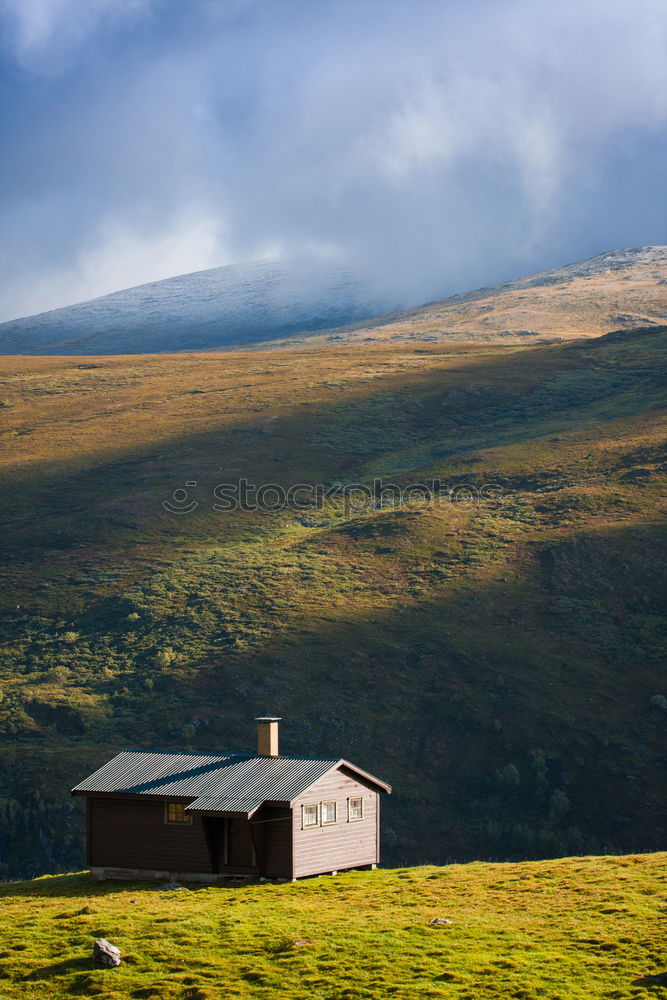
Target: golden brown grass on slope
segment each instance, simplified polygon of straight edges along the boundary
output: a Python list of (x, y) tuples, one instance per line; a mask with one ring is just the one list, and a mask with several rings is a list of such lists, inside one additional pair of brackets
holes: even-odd
[(427, 340), (450, 343), (487, 343), (520, 344), (598, 336), (613, 330), (634, 328), (655, 323), (662, 324), (667, 316), (667, 259), (662, 248), (655, 248), (655, 258), (629, 260), (626, 266), (592, 268), (589, 274), (571, 275), (568, 268), (562, 269), (562, 277), (531, 285), (531, 278), (457, 296), (341, 329), (294, 339), (292, 342), (320, 348), (339, 341), (372, 343), (399, 340)]

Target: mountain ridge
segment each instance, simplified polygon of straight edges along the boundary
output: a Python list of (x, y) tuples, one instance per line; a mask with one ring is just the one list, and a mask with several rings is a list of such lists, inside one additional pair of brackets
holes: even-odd
[[(314, 335), (301, 342), (316, 346), (332, 340), (430, 340), (434, 342), (494, 342), (508, 345), (524, 343), (527, 336), (537, 343), (601, 335), (619, 328), (628, 329), (664, 322), (667, 317), (667, 246), (649, 246), (605, 252), (584, 260), (435, 300), (420, 306), (379, 317), (376, 322), (363, 321), (348, 329), (343, 336)], [(533, 291), (533, 296), (520, 294)]]
[(202, 270), (135, 286), (33, 316), (19, 318), (0, 324), (0, 354), (150, 353), (167, 351), (213, 349), (308, 330), (337, 326), (381, 313), (377, 298), (345, 266), (319, 261), (282, 261), (260, 260)]
[(367, 280), (341, 265), (300, 260), (290, 262), (256, 261), (199, 271), (136, 286), (83, 302), (0, 324), (0, 354), (132, 354), (186, 350), (313, 346), (361, 340), (470, 340), (521, 343), (529, 336), (536, 343), (659, 323), (667, 317), (667, 246), (646, 247), (607, 251), (588, 259), (396, 311), (378, 293), (373, 293)]

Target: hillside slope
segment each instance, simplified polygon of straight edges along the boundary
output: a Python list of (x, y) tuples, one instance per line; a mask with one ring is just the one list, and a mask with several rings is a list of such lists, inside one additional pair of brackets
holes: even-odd
[[(666, 328), (538, 347), (352, 345), (329, 350), (89, 359), (8, 358), (3, 379), (2, 607), (5, 642), (0, 651), (0, 871), (15, 876), (80, 866), (84, 823), (67, 789), (122, 746), (252, 750), (251, 718), (259, 713), (282, 715), (285, 753), (347, 757), (395, 786), (384, 811), (384, 857), (391, 863), (660, 849), (664, 845), (667, 694), (664, 684), (667, 574), (664, 513), (667, 458), (665, 434)], [(215, 487), (244, 479), (259, 484), (426, 484), (440, 495), (404, 505), (332, 497), (327, 503), (275, 510), (275, 488), (265, 510), (216, 510)]]
[(43, 354), (52, 355), (142, 353), (152, 351), (197, 350), (269, 340), (303, 331), (329, 328), (378, 314), (387, 303), (380, 304), (360, 280), (343, 267), (314, 261), (296, 260), (283, 262), (266, 260), (216, 268), (149, 283), (41, 314), (0, 324), (0, 354)]
[[(222, 997), (357, 1000), (471, 998), (478, 1000), (513, 997), (523, 1000), (622, 1000), (644, 995), (663, 996), (667, 990), (645, 976), (667, 973), (659, 926), (667, 885), (667, 855), (617, 857), (580, 857), (551, 862), (419, 868), (338, 875), (291, 884), (155, 892), (151, 884), (99, 884), (82, 874), (0, 886), (0, 985), (3, 997), (66, 999), (72, 996), (96, 996), (114, 1000), (157, 997), (167, 1000), (217, 1000)], [(91, 969), (92, 940), (103, 936), (121, 948), (125, 962), (115, 970)], [(438, 917), (451, 923), (429, 924)]]
[(251, 344), (261, 347), (327, 346), (333, 343), (426, 340), (440, 342), (533, 343), (584, 336), (596, 336), (612, 330), (663, 323), (667, 315), (667, 246), (611, 251), (585, 261), (454, 296), (421, 307), (376, 317), (402, 304), (373, 292), (367, 280), (342, 266), (300, 259), (285, 262), (257, 261), (198, 272), (130, 288), (83, 303), (0, 324), (0, 355), (96, 355), (215, 349)]
[(309, 335), (304, 341), (314, 347), (336, 341), (355, 342), (428, 340), (436, 342), (469, 342), (514, 344), (601, 335), (611, 330), (664, 323), (667, 318), (667, 247), (657, 246), (611, 251), (586, 260), (504, 283), (453, 296), (419, 307), (357, 324), (344, 330)]

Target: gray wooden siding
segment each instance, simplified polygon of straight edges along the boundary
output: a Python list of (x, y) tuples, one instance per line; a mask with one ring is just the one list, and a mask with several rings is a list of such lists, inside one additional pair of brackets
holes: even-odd
[[(337, 770), (319, 780), (295, 802), (293, 812), (294, 878), (377, 863), (379, 859), (378, 826), (378, 792), (341, 771)], [(302, 805), (336, 800), (339, 819), (335, 825), (302, 829)], [(356, 796), (363, 796), (363, 820), (348, 822), (347, 811), (347, 799)]]

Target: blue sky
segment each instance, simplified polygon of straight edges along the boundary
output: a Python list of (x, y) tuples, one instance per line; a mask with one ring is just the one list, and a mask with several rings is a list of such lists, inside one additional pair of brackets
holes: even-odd
[(0, 320), (36, 312), (162, 277), (257, 257), (305, 254), (347, 261), (390, 297), (414, 303), (617, 248), (667, 242), (667, 4), (662, 0), (306, 0), (0, 0), (0, 225)]

